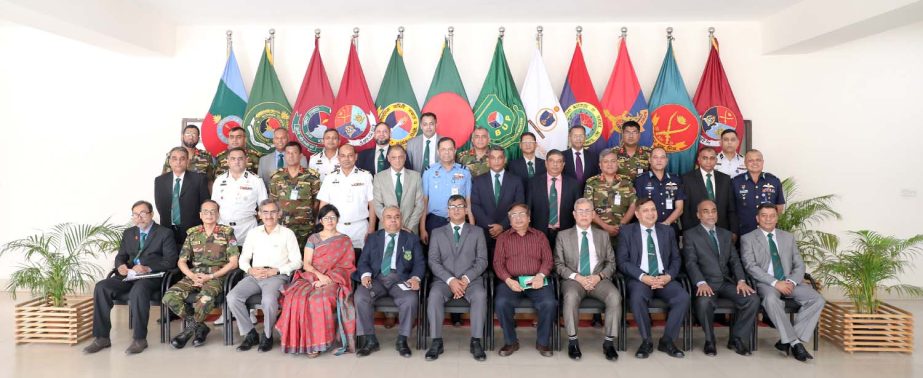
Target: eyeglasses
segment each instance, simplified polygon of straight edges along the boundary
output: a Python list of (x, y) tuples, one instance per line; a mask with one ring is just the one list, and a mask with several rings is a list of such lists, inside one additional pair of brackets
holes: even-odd
[(466, 205), (449, 205), (448, 208), (450, 210), (462, 209), (466, 209)]
[(321, 221), (326, 222), (335, 222), (337, 221), (337, 217), (335, 216), (326, 216), (321, 218)]
[(218, 214), (218, 211), (216, 210), (201, 210), (200, 213), (202, 215), (214, 215)]
[(594, 210), (590, 209), (574, 209), (575, 213), (583, 215), (592, 214)]
[(508, 213), (508, 215), (510, 219), (523, 218), (527, 217), (528, 215), (525, 211), (521, 211), (519, 212), (514, 212)]
[(151, 212), (147, 211), (140, 211), (142, 212), (134, 213), (134, 211), (131, 215), (132, 218), (140, 218), (151, 214)]
[(529, 146), (534, 145), (537, 143), (533, 141), (523, 141), (519, 143), (522, 145), (527, 145)]
[(261, 211), (259, 212), (263, 215), (276, 215), (280, 213), (280, 211), (278, 210), (274, 210), (270, 211)]
[(228, 157), (228, 160), (233, 161), (243, 161), (247, 159), (244, 157)]

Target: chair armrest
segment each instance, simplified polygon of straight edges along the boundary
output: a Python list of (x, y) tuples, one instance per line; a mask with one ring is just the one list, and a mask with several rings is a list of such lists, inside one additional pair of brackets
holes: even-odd
[(807, 281), (811, 284), (812, 288), (816, 291), (818, 290), (818, 286), (816, 281), (809, 273), (805, 273), (804, 278)]
[(226, 294), (230, 292), (234, 287), (239, 282), (243, 279), (244, 272), (239, 269), (234, 269), (228, 276), (224, 284), (224, 293)]

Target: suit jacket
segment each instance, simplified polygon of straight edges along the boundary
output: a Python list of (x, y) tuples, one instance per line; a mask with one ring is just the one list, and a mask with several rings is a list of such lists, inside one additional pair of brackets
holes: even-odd
[[(548, 179), (547, 174), (541, 175), (537, 175), (533, 177), (529, 184), (527, 203), (531, 214), (531, 226), (536, 229), (547, 233), (549, 218)], [(574, 227), (575, 223), (573, 215), (574, 204), (576, 200), (582, 197), (583, 192), (581, 187), (574, 178), (562, 175), (562, 189), (558, 196), (560, 206), (558, 216), (561, 230)]]
[[(422, 173), (429, 167), (422, 167), (423, 155), (425, 148), (425, 138), (422, 132), (408, 141), (406, 147), (408, 168), (415, 170)], [(441, 136), (437, 133), (433, 136), (437, 143)], [(438, 155), (435, 155), (436, 157), (435, 161), (430, 161), (431, 165), (438, 162)], [(439, 148), (435, 145), (431, 144), (430, 148), (433, 150)]]
[[(715, 185), (716, 204), (718, 215), (717, 226), (728, 230), (737, 235), (739, 227), (734, 196), (728, 175), (715, 170), (713, 178)], [(682, 184), (686, 199), (684, 203), (684, 210), (681, 218), (683, 230), (687, 230), (700, 224), (696, 216), (698, 203), (707, 198), (707, 191), (701, 170), (697, 168), (687, 173), (682, 176)]]
[(699, 226), (686, 230), (683, 234), (683, 253), (685, 260), (686, 271), (694, 285), (704, 281), (714, 289), (724, 282), (735, 284), (739, 281), (747, 279), (737, 251), (731, 240), (731, 233), (725, 229), (716, 226), (716, 234), (718, 241), (719, 251), (715, 251), (710, 236), (704, 227)]
[(493, 173), (490, 171), (473, 179), (471, 196), (472, 212), (479, 227), (487, 230), (490, 224), (500, 224), (505, 230), (510, 228), (508, 213), (511, 206), (516, 203), (524, 203), (525, 197), (521, 178), (506, 170), (502, 177), (499, 203), (495, 203), (494, 198), (493, 179)]
[[(741, 236), (741, 258), (748, 274), (757, 281), (771, 286), (776, 277), (768, 272), (771, 261), (768, 240), (761, 229), (757, 229)], [(805, 266), (792, 234), (776, 228), (773, 232), (785, 278), (799, 284), (804, 280)]]
[[(631, 223), (622, 227), (619, 235), (616, 255), (619, 270), (631, 280), (638, 280), (642, 273), (647, 273), (640, 268), (644, 249), (642, 238), (642, 229), (640, 223)], [(675, 279), (680, 272), (681, 258), (676, 241), (676, 237), (672, 227), (657, 223), (654, 228), (657, 235), (657, 242), (663, 265), (662, 270)]]
[[(259, 161), (258, 174), (264, 182), (265, 187), (269, 187), (270, 180), (273, 174), (278, 171), (276, 156), (276, 150), (273, 149), (271, 152), (261, 157)], [(300, 162), (300, 165), (305, 168), (308, 168), (308, 163), (306, 158), (302, 155)]]
[[(179, 200), (180, 204), (180, 226), (183, 231), (202, 223), (199, 214), (202, 203), (210, 198), (207, 178), (204, 174), (186, 171), (183, 177)], [(154, 187), (155, 191), (155, 206), (160, 216), (160, 222), (165, 224), (172, 225), (172, 197), (174, 182), (172, 170), (155, 178)]]
[(433, 276), (444, 282), (453, 277), (458, 278), (466, 275), (472, 284), (480, 283), (488, 265), (488, 256), (484, 232), (480, 227), (467, 223), (461, 229), (459, 243), (454, 242), (454, 232), (451, 223), (444, 226), (434, 229), (430, 237), (428, 256), (429, 267)]
[[(409, 229), (415, 234), (419, 232), (419, 223), (424, 210), (422, 202), (422, 181), (420, 173), (405, 168), (402, 175), (403, 182), (401, 203), (398, 204), (394, 188), (395, 184), (389, 166), (388, 170), (380, 172), (373, 177), (373, 190), (375, 209), (378, 219), (381, 219), (383, 210), (386, 206), (397, 206), (401, 209), (402, 223), (403, 227)], [(383, 229), (385, 222), (379, 222), (379, 229)]]
[[(396, 249), (396, 268), (393, 272), (399, 275), (400, 281), (405, 281), (413, 277), (424, 278), (425, 270), (425, 262), (422, 248), (419, 239), (416, 235), (402, 230), (399, 234)], [(381, 274), (381, 265), (384, 255), (384, 249), (387, 244), (387, 234), (385, 230), (379, 230), (368, 236), (358, 262), (358, 268), (354, 275), (354, 280), (359, 280), (363, 274), (370, 273), (374, 279)]]
[[(598, 154), (592, 151), (588, 148), (584, 148), (582, 152), (584, 164), (584, 174), (582, 180), (580, 180), (581, 190), (588, 178), (598, 175), (600, 173), (599, 158)], [(565, 165), (564, 168), (564, 175), (572, 177), (576, 179), (576, 170), (574, 160), (574, 152), (572, 149), (568, 149), (563, 152)]]
[[(568, 279), (570, 275), (575, 273), (579, 274), (579, 264), (580, 252), (578, 247), (582, 236), (578, 232), (578, 228), (574, 227), (561, 231), (557, 235), (554, 258), (555, 269), (562, 279)], [(592, 242), (594, 246), (597, 257), (597, 265), (593, 267), (591, 274), (599, 274), (603, 280), (611, 279), (616, 271), (616, 260), (609, 236), (606, 232), (598, 228), (591, 226), (592, 232)]]
[(153, 222), (147, 237), (144, 249), (139, 251), (140, 243), (140, 229), (136, 226), (126, 229), (123, 233), (119, 248), (114, 260), (115, 269), (124, 263), (130, 268), (134, 266), (134, 258), (140, 259), (140, 265), (147, 266), (154, 272), (164, 272), (176, 269), (179, 254), (172, 230)]
[[(522, 179), (523, 188), (528, 189), (528, 168), (524, 158), (520, 157), (509, 161), (506, 169)], [(538, 158), (536, 155), (534, 165), (534, 175), (537, 176), (546, 174), (545, 159)]]
[[(373, 176), (378, 173), (376, 172), (377, 164), (377, 155), (376, 157), (377, 145), (376, 147), (359, 152), (357, 157), (356, 166), (367, 171)], [(408, 160), (405, 160), (404, 168), (410, 169), (408, 162)], [(385, 163), (386, 169), (390, 169), (390, 164), (386, 159)], [(385, 149), (385, 157), (387, 160), (387, 146)]]

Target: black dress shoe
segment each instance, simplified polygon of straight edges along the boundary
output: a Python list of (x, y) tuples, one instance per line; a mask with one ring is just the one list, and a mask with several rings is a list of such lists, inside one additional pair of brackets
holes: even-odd
[(784, 353), (785, 353), (787, 357), (790, 353), (790, 344), (784, 343), (780, 340), (775, 343), (774, 347), (778, 350)]
[(171, 339), (170, 344), (174, 349), (182, 349), (187, 343), (195, 334), (196, 329), (193, 325), (192, 327), (188, 327), (181, 331), (178, 335)]
[(238, 352), (239, 351), (246, 351), (250, 350), (253, 346), (258, 345), (260, 337), (256, 330), (252, 329), (244, 338), (240, 345), (236, 348)]
[(793, 355), (798, 361), (805, 362), (810, 359), (813, 359), (813, 356), (807, 352), (805, 348), (803, 343), (798, 343), (791, 347), (792, 353)]
[(604, 341), (603, 346), (603, 351), (606, 359), (612, 361), (618, 360), (618, 354), (613, 341)]
[(364, 344), (356, 351), (357, 357), (362, 357), (369, 356), (373, 352), (380, 350), (380, 345), (375, 335), (366, 335)]
[(729, 340), (728, 345), (728, 349), (734, 350), (738, 355), (748, 356), (752, 354), (750, 350), (748, 345), (744, 343), (740, 338), (734, 337)]
[(711, 341), (706, 341), (703, 350), (705, 355), (710, 356), (716, 356), (717, 353), (716, 348), (715, 342)]
[(480, 338), (472, 338), (470, 344), (470, 352), (475, 360), (480, 361), (486, 361), (486, 355)]
[(260, 333), (261, 339), (258, 348), (258, 352), (267, 352), (271, 350), (273, 345), (273, 338), (270, 336), (264, 336)]
[(677, 358), (684, 358), (684, 353), (675, 346), (672, 341), (661, 339), (658, 344), (658, 350), (667, 354), (672, 357)]
[(576, 360), (580, 360), (582, 356), (581, 350), (580, 349), (578, 340), (569, 340), (568, 345), (568, 355), (570, 359)]
[(193, 346), (198, 347), (204, 345), (207, 336), (210, 332), (210, 328), (203, 322), (198, 324), (195, 328), (195, 336), (193, 340)]
[(429, 348), (425, 354), (425, 360), (430, 361), (436, 360), (444, 351), (443, 342), (443, 338), (432, 338), (432, 344)]
[(407, 343), (407, 336), (398, 336), (395, 347), (398, 352), (400, 356), (407, 358), (411, 357), (412, 353)]
[(653, 350), (653, 343), (649, 340), (643, 340), (639, 348), (635, 354), (636, 358), (643, 359), (647, 359)]

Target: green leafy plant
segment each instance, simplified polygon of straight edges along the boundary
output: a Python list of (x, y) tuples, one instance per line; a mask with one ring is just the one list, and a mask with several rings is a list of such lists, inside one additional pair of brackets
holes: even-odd
[(49, 299), (54, 306), (64, 306), (65, 296), (79, 291), (85, 291), (103, 272), (101, 268), (90, 260), (108, 252), (116, 250), (121, 242), (122, 232), (126, 227), (109, 223), (108, 219), (97, 225), (65, 223), (56, 225), (47, 231), (9, 242), (0, 249), (0, 256), (14, 252), (19, 254), (25, 260), (11, 276), (7, 288), (15, 300), (17, 290), (28, 289), (33, 295)]
[(881, 302), (878, 295), (881, 291), (913, 296), (923, 296), (923, 287), (901, 283), (899, 278), (906, 268), (912, 265), (912, 258), (923, 251), (923, 234), (904, 239), (883, 235), (873, 231), (862, 230), (850, 232), (853, 240), (849, 249), (839, 250), (835, 244), (823, 254), (824, 261), (815, 272), (818, 278), (826, 284), (841, 287), (854, 305), (857, 313), (876, 313)]
[(795, 237), (796, 243), (802, 254), (805, 264), (813, 269), (817, 268), (822, 262), (822, 258), (826, 251), (833, 249), (838, 242), (838, 237), (833, 234), (813, 229), (819, 223), (833, 219), (839, 220), (842, 216), (831, 207), (838, 196), (831, 194), (805, 199), (798, 199), (798, 187), (794, 178), (790, 177), (783, 180), (782, 184), (787, 203), (784, 210), (779, 216), (777, 228), (791, 232)]

